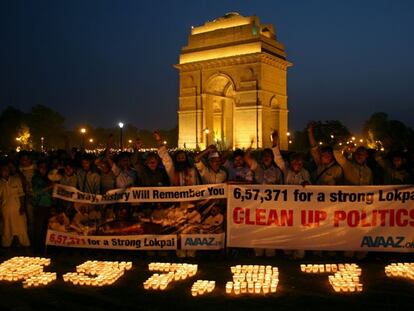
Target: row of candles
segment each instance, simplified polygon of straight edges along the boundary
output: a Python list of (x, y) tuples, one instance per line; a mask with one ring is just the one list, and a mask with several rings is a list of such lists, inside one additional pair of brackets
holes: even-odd
[(400, 277), (407, 278), (411, 280), (414, 280), (414, 263), (391, 263), (391, 264), (385, 267), (385, 272), (388, 277)]
[(330, 284), (335, 292), (359, 292), (363, 290), (363, 286), (360, 282), (360, 278), (362, 270), (357, 264), (353, 263), (347, 263), (345, 264), (301, 264), (300, 268), (302, 272), (309, 273), (334, 273), (334, 275), (330, 275), (328, 278)]
[(75, 285), (98, 286), (103, 286), (110, 285), (114, 283), (121, 277), (124, 275), (125, 271), (132, 269), (132, 262), (128, 262), (108, 261), (86, 261), (86, 262), (76, 267), (76, 272), (70, 272), (63, 275), (64, 282), (69, 282)]
[[(231, 294), (256, 293), (275, 293), (279, 280), (279, 272), (277, 267), (258, 265), (238, 265), (230, 267), (233, 275), (233, 281), (226, 283), (226, 293)], [(44, 267), (50, 265), (51, 261), (47, 258), (18, 256), (10, 259), (0, 264), (0, 280), (11, 281), (23, 281), (24, 288), (46, 285), (57, 279), (56, 273), (44, 272)], [(76, 267), (76, 272), (63, 274), (63, 281), (78, 285), (103, 286), (112, 284), (122, 276), (124, 272), (132, 268), (132, 262), (120, 261), (88, 261)], [(328, 277), (330, 284), (336, 292), (349, 292), (362, 291), (364, 286), (360, 283), (361, 269), (356, 263), (347, 264), (300, 264), (301, 271), (307, 273), (335, 273)], [(150, 271), (166, 272), (159, 274), (155, 273), (144, 282), (144, 289), (157, 289), (164, 290), (173, 281), (183, 280), (196, 274), (199, 265), (183, 263), (165, 263), (155, 262), (148, 265)], [(414, 280), (414, 263), (393, 263), (385, 267), (385, 274), (390, 277), (403, 277)], [(198, 280), (193, 285), (191, 291), (193, 296), (201, 295), (213, 291), (215, 287), (215, 281)]]
[(174, 281), (184, 280), (195, 275), (198, 270), (198, 264), (176, 263), (158, 263), (149, 263), (148, 267), (150, 271), (154, 271), (167, 272), (162, 274), (155, 273), (151, 276), (143, 283), (144, 289), (149, 290), (149, 289), (158, 290), (165, 290), (170, 283)]
[[(334, 273), (338, 271), (338, 265), (336, 264), (301, 264), (300, 267), (302, 272), (309, 273), (323, 273), (327, 272), (328, 273)], [(345, 269), (345, 265), (341, 263), (339, 268)]]
[(148, 266), (149, 271), (171, 272), (176, 272), (174, 271), (183, 270), (188, 271), (192, 276), (196, 274), (198, 268), (198, 264), (178, 263), (167, 263), (155, 262), (153, 263), (149, 263)]
[(230, 294), (234, 293), (236, 295), (248, 293), (251, 294), (262, 294), (274, 293), (277, 291), (277, 287), (279, 280), (279, 272), (277, 267), (258, 265), (237, 265), (231, 267), (231, 271), (233, 275), (233, 281), (226, 282), (226, 293)]
[(193, 297), (200, 295), (204, 295), (206, 293), (211, 293), (215, 288), (215, 281), (203, 280), (198, 280), (192, 285), (191, 289), (191, 293)]

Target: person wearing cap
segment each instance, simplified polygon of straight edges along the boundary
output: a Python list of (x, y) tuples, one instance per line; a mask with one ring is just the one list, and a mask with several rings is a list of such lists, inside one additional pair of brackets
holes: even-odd
[[(196, 154), (195, 161), (195, 165), (200, 175), (203, 184), (214, 184), (223, 183), (227, 181), (227, 173), (221, 166), (222, 161), (220, 156), (215, 146), (211, 145), (197, 155)], [(208, 166), (203, 161), (203, 159), (206, 155), (208, 158)]]

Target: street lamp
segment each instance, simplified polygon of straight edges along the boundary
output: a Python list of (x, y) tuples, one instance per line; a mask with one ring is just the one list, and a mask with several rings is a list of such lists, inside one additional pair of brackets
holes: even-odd
[(80, 131), (82, 135), (82, 138), (81, 147), (84, 148), (84, 138), (86, 131), (86, 129), (85, 128), (81, 128)]
[(120, 129), (120, 147), (122, 153), (123, 150), (123, 132), (122, 130), (124, 126), (124, 123), (123, 122), (119, 122), (118, 125)]
[(44, 150), (44, 137), (41, 137), (41, 152), (45, 151)]
[(209, 136), (208, 138), (209, 131), (210, 132), (208, 128), (206, 128), (205, 127), (204, 132), (206, 135), (206, 147), (210, 146), (209, 145), (208, 140)]

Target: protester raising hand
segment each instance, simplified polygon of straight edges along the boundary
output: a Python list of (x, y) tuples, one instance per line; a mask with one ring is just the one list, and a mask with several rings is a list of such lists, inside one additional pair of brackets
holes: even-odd
[(143, 143), (141, 139), (140, 138), (136, 138), (134, 142), (134, 147), (136, 151), (140, 151), (138, 150), (142, 149), (143, 145)]
[(277, 130), (274, 130), (271, 135), (272, 139), (272, 146), (275, 147), (279, 145), (279, 134)]
[(153, 133), (153, 136), (159, 146), (165, 145), (163, 143), (163, 142), (160, 132), (157, 130), (156, 129)]

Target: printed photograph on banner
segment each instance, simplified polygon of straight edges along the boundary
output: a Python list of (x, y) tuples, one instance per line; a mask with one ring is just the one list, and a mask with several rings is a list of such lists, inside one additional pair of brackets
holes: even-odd
[(62, 232), (72, 232), (82, 235), (108, 235), (151, 234), (178, 234), (201, 233), (220, 233), (224, 232), (224, 217), (225, 201), (221, 200), (205, 200), (190, 202), (125, 204), (94, 205), (70, 202), (69, 206), (58, 202), (56, 207), (52, 209), (48, 227), (51, 230)]
[(160, 235), (205, 234), (223, 234), (225, 229), (226, 199), (206, 199), (181, 202), (177, 200), (169, 202), (114, 203), (108, 204), (90, 204), (82, 202), (72, 202), (68, 200), (57, 198), (51, 212), (47, 228), (51, 231), (87, 237), (98, 236)]

